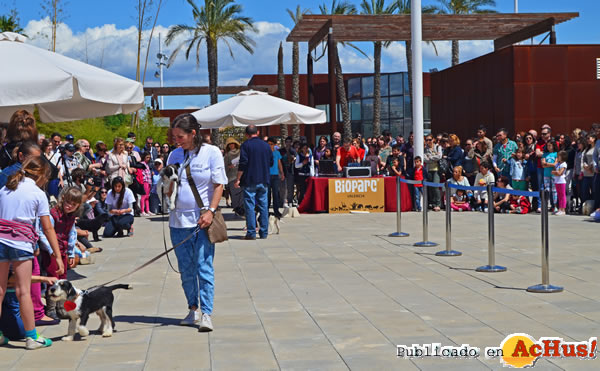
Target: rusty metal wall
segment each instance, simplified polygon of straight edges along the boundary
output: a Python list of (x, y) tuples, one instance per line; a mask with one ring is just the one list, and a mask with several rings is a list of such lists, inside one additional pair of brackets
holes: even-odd
[(432, 132), (455, 132), (460, 138), (473, 137), (480, 123), (488, 126), (490, 136), (501, 127), (509, 129), (511, 138), (517, 131), (538, 130), (545, 123), (551, 124), (554, 133), (569, 133), (575, 128), (589, 129), (592, 122), (600, 122), (600, 81), (596, 77), (596, 58), (600, 58), (600, 45), (539, 45), (535, 46), (514, 46), (494, 52), (431, 75)]

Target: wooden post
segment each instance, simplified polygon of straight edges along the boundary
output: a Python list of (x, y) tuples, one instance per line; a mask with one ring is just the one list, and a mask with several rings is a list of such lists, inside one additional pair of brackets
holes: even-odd
[(556, 36), (555, 27), (553, 24), (551, 28), (550, 35), (549, 44), (554, 45), (557, 43)]
[(335, 42), (333, 38), (333, 30), (331, 26), (328, 35), (328, 81), (330, 90), (329, 103), (331, 129), (332, 133), (337, 131), (337, 97), (336, 82), (335, 69), (336, 63)]

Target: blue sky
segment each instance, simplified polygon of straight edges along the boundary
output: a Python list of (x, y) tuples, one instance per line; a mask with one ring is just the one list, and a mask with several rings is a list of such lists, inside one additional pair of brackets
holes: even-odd
[[(138, 0), (67, 0), (65, 7), (66, 17), (58, 32), (57, 52), (135, 79), (136, 36), (134, 27), (136, 12), (134, 6)], [(318, 5), (325, 1), (303, 0), (237, 0), (244, 6), (244, 14), (251, 17), (257, 24), (258, 32), (252, 36), (258, 45), (253, 56), (234, 46), (235, 61), (231, 59), (224, 46), (219, 49), (219, 82), (224, 85), (243, 85), (254, 73), (276, 73), (276, 53), (280, 41), (284, 41), (285, 67), (287, 73), (291, 71), (291, 45), (283, 40), (294, 26), (285, 9), (294, 9), (298, 3), (318, 14)], [(597, 24), (600, 13), (600, 0), (519, 0), (519, 12), (580, 12), (580, 17), (557, 26), (557, 43), (583, 44), (600, 43), (600, 29)], [(39, 6), (41, 0), (0, 0), (0, 14), (4, 14), (14, 7), (18, 9), (21, 25), (30, 37), (30, 42), (41, 47), (48, 47), (50, 30)], [(186, 61), (181, 54), (172, 67), (164, 72), (165, 86), (207, 85), (206, 58), (202, 50), (199, 68), (194, 60)], [(185, 0), (164, 0), (156, 28), (164, 36), (171, 25), (180, 23), (191, 24), (192, 20), (190, 8)], [(439, 55), (435, 55), (432, 47), (424, 46), (424, 70), (447, 68), (450, 64), (450, 46), (448, 42), (437, 42)], [(339, 50), (344, 72), (372, 72), (372, 61), (348, 48)], [(389, 72), (406, 70), (403, 43), (395, 43), (383, 52), (382, 71)], [(461, 62), (489, 52), (493, 49), (491, 41), (463, 41), (461, 45)], [(207, 101), (207, 97), (179, 97), (164, 100), (166, 108), (202, 107)], [(154, 78), (157, 44), (154, 39), (150, 49), (150, 55), (145, 84), (149, 86), (158, 86), (158, 79)], [(501, 12), (513, 12), (514, 0), (497, 0), (495, 9)], [(323, 60), (315, 65), (316, 72), (326, 72), (326, 65)], [(373, 53), (370, 43), (358, 43), (367, 54)], [(436, 0), (423, 0), (423, 5), (436, 4)], [(175, 46), (163, 47), (168, 54)], [(301, 63), (300, 71), (305, 73), (305, 65)]]

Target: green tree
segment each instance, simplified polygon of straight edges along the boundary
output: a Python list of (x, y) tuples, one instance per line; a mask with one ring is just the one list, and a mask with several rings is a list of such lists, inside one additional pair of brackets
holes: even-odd
[[(381, 119), (381, 56), (382, 46), (387, 48), (392, 42), (388, 42), (374, 41), (374, 79), (373, 126), (373, 136), (379, 136), (381, 132), (380, 117)], [(387, 6), (385, 4), (386, 0), (362, 0), (361, 6), (362, 14), (373, 15), (392, 14), (395, 10), (396, 6), (395, 2)]]
[(1, 15), (0, 18), (0, 32), (12, 32), (16, 33), (23, 34), (23, 28), (21, 28), (17, 19), (12, 15)]
[[(188, 60), (191, 53), (195, 51), (197, 66), (200, 61), (200, 45), (206, 42), (210, 100), (211, 104), (216, 104), (218, 100), (218, 41), (224, 41), (232, 58), (234, 57), (230, 41), (238, 44), (253, 55), (255, 42), (246, 34), (250, 31), (255, 31), (252, 19), (241, 15), (243, 7), (232, 0), (205, 0), (203, 6), (199, 7), (194, 0), (186, 0), (192, 8), (194, 24), (190, 25), (181, 24), (173, 26), (169, 29), (166, 39), (166, 44), (170, 45), (179, 35), (190, 35), (173, 52), (169, 61), (169, 65), (174, 61), (180, 51), (186, 47), (185, 55)], [(213, 142), (218, 145), (220, 144), (219, 131), (213, 128), (212, 132)]]
[[(348, 102), (344, 83), (342, 67), (337, 50), (338, 41), (334, 43), (336, 60), (335, 64), (335, 72), (338, 96), (340, 103), (342, 113), (344, 132), (344, 138), (352, 138), (352, 130), (348, 106)], [(328, 11), (326, 3), (319, 6), (321, 14), (342, 15), (348, 15), (357, 14), (356, 6), (345, 0), (338, 2), (336, 0), (332, 0), (331, 8)], [(348, 46), (353, 48), (366, 56), (361, 50), (351, 43), (345, 42), (338, 42), (343, 46)]]
[[(495, 7), (496, 5), (495, 0), (437, 0), (440, 4), (440, 6), (433, 7), (438, 13), (445, 14), (451, 14), (496, 13), (496, 11), (492, 9), (483, 9), (483, 7), (488, 6)], [(459, 40), (452, 40), (452, 66), (459, 64)]]
[[(298, 42), (293, 42), (292, 47), (292, 101), (299, 104), (299, 46)], [(309, 9), (302, 9), (300, 5), (297, 5), (295, 12), (294, 10), (286, 9), (290, 17), (293, 21), (295, 25), (302, 19), (303, 15), (309, 13)], [(298, 140), (300, 133), (300, 126), (297, 124), (293, 126), (293, 136), (294, 140)]]

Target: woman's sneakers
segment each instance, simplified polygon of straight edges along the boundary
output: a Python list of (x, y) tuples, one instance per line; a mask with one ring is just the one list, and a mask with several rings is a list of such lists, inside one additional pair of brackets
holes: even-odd
[(200, 321), (200, 313), (196, 310), (191, 310), (191, 308), (187, 316), (182, 320), (181, 320), (180, 324), (186, 326), (192, 326), (196, 324)]
[(0, 346), (5, 345), (7, 345), (9, 341), (8, 338), (5, 337), (1, 331), (0, 332)]
[(213, 331), (213, 327), (210, 314), (202, 313), (201, 319), (199, 327), (199, 332), (209, 332)]
[(26, 349), (31, 350), (33, 350), (41, 348), (49, 347), (52, 345), (52, 341), (40, 335), (36, 335), (38, 336), (34, 339), (33, 337), (27, 337), (26, 342)]

